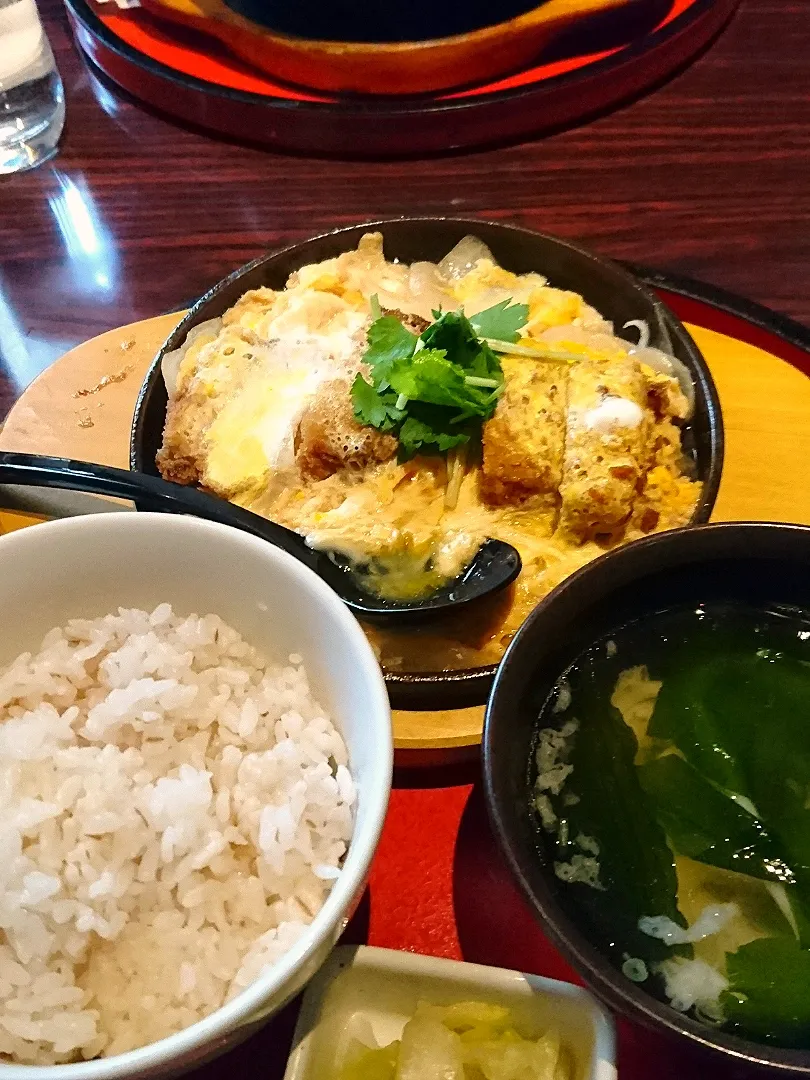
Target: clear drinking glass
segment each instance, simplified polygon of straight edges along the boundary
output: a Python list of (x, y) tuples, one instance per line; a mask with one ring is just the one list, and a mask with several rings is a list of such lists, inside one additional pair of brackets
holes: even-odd
[(63, 89), (50, 45), (42, 27), (34, 0), (0, 0), (0, 175), (32, 168), (55, 155), (64, 122), (65, 109)]

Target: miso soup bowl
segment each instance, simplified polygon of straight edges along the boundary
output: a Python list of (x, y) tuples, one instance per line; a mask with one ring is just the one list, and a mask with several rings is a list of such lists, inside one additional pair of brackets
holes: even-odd
[(735, 1076), (757, 1073), (810, 1076), (810, 1052), (756, 1043), (712, 1028), (678, 1012), (623, 975), (580, 930), (566, 901), (565, 885), (554, 876), (552, 848), (539, 845), (529, 806), (529, 765), (533, 733), (541, 709), (559, 676), (589, 645), (629, 621), (684, 602), (738, 601), (757, 606), (778, 603), (810, 610), (810, 526), (745, 521), (707, 525), (657, 534), (605, 555), (570, 577), (541, 602), (518, 632), (499, 667), (487, 708), (482, 749), (485, 791), (492, 824), (511, 871), (543, 929), (601, 1000), (616, 1012), (725, 1060)]

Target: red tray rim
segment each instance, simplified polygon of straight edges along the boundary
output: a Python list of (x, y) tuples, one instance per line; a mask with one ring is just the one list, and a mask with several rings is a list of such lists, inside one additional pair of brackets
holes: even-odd
[[(728, 317), (728, 323), (721, 319), (709, 328), (771, 351), (810, 377), (810, 327), (769, 307), (741, 295), (687, 275), (668, 271), (659, 271), (651, 267), (626, 260), (616, 260), (624, 268), (644, 282), (651, 289), (671, 293), (680, 299), (693, 302), (697, 308), (707, 306)], [(679, 316), (682, 320), (702, 325), (698, 318), (683, 312)], [(746, 334), (743, 326), (756, 328)]]
[(186, 90), (193, 90), (246, 105), (259, 106), (292, 114), (301, 112), (324, 115), (355, 113), (358, 117), (401, 118), (429, 115), (454, 115), (483, 104), (513, 103), (531, 99), (538, 94), (573, 88), (578, 84), (625, 69), (642, 57), (657, 50), (708, 19), (712, 24), (705, 40), (710, 41), (723, 27), (741, 0), (699, 0), (662, 27), (609, 55), (573, 71), (561, 73), (536, 83), (449, 99), (434, 96), (397, 98), (352, 96), (348, 95), (333, 101), (282, 98), (229, 87), (187, 74), (145, 54), (121, 38), (104, 23), (87, 0), (65, 0), (66, 5), (75, 19), (113, 53), (155, 75), (181, 86)]

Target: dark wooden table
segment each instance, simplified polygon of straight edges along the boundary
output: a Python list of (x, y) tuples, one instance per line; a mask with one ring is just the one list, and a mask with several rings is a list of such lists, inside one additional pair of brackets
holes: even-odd
[[(341, 224), (406, 213), (446, 213), (516, 222), (581, 241), (606, 254), (698, 277), (810, 323), (810, 15), (808, 0), (744, 0), (730, 26), (703, 56), (657, 92), (585, 126), (510, 148), (423, 161), (362, 163), (308, 160), (237, 147), (181, 128), (118, 97), (93, 79), (72, 46), (60, 0), (40, 0), (66, 88), (68, 119), (61, 152), (54, 162), (32, 173), (0, 180), (0, 417), (35, 375), (66, 349), (101, 331), (174, 308), (195, 297), (228, 271), (269, 248)], [(294, 1013), (288, 1010), (265, 1035), (199, 1075), (211, 1080), (247, 1072), (260, 1044), (267, 1077), (279, 1077)], [(630, 1034), (624, 1050), (634, 1076), (644, 1076)], [(716, 1076), (712, 1062), (703, 1071), (683, 1066), (680, 1076)]]
[(810, 14), (806, 0), (744, 0), (729, 27), (702, 57), (656, 92), (585, 126), (509, 148), (422, 161), (361, 163), (309, 160), (238, 147), (178, 127), (99, 86), (73, 47), (60, 0), (42, 0), (41, 6), (66, 87), (68, 119), (60, 155), (35, 172), (0, 179), (0, 416), (37, 372), (72, 345), (105, 329), (162, 312), (196, 296), (223, 274), (267, 248), (340, 224), (405, 213), (448, 213), (512, 221), (580, 240), (604, 253), (699, 277), (810, 323)]

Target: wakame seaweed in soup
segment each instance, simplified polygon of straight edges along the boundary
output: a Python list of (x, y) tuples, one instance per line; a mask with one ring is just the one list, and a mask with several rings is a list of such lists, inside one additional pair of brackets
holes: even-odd
[(530, 799), (536, 814), (538, 844), (549, 853), (567, 906), (581, 929), (626, 975), (679, 1010), (752, 1039), (789, 1047), (810, 1046), (810, 617), (802, 611), (718, 604), (673, 608), (628, 625), (596, 643), (564, 673), (540, 715), (530, 765)]

